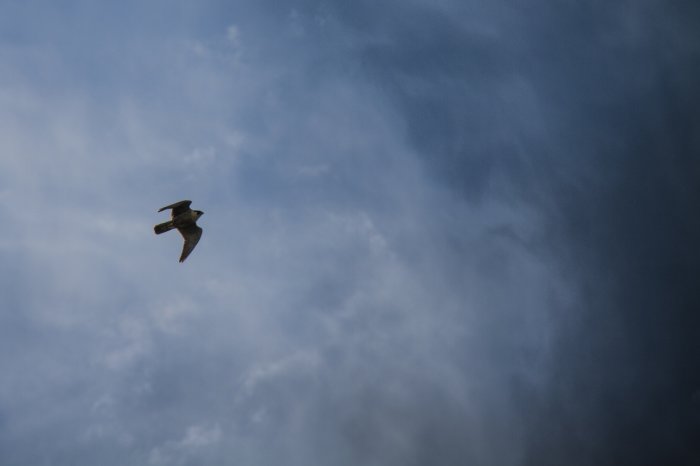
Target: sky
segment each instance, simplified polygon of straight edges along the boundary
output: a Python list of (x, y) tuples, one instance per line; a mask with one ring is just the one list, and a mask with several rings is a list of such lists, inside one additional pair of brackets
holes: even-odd
[[(700, 460), (700, 244), (700, 7), (695, 2), (675, 0), (598, 1), (434, 0), (297, 0), (62, 2), (0, 0), (0, 464), (5, 465), (521, 465), (697, 464)], [(183, 241), (176, 232), (155, 236), (152, 227), (168, 218), (156, 210), (184, 198), (202, 212), (203, 238), (184, 264), (177, 263)]]

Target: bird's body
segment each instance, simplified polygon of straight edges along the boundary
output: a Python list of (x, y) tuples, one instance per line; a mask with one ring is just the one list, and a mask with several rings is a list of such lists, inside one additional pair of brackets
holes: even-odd
[(183, 262), (192, 251), (200, 239), (202, 234), (202, 229), (196, 223), (197, 219), (203, 215), (203, 211), (194, 210), (190, 209), (191, 200), (184, 200), (161, 208), (158, 212), (161, 212), (167, 209), (172, 209), (170, 221), (155, 225), (154, 230), (156, 234), (161, 234), (176, 228), (184, 238), (184, 243), (182, 253), (179, 261)]

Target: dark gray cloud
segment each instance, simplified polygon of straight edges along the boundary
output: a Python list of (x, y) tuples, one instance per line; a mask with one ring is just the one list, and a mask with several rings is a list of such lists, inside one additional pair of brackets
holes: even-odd
[[(0, 461), (4, 464), (631, 464), (690, 463), (699, 456), (692, 437), (698, 428), (697, 324), (699, 247), (698, 189), (698, 10), (687, 1), (521, 5), (516, 2), (307, 2), (293, 4), (205, 2), (197, 6), (152, 4), (139, 15), (76, 4), (71, 13), (45, 7), (39, 16), (15, 5), (5, 17), (0, 52), (0, 141), (0, 212), (6, 220), (0, 239), (0, 290), (3, 294), (0, 371)], [(205, 237), (184, 268), (176, 263), (180, 239), (150, 236), (156, 208), (183, 196), (204, 210)]]
[[(523, 203), (543, 214), (545, 227), (532, 242), (516, 242), (539, 256), (556, 254), (555, 265), (575, 282), (579, 294), (569, 310), (543, 300), (555, 316), (553, 361), (543, 390), (515, 380), (507, 390), (517, 402), (509, 414), (526, 424), (523, 463), (682, 462), (697, 457), (692, 432), (697, 431), (697, 377), (687, 370), (699, 360), (696, 349), (698, 292), (694, 283), (700, 263), (696, 241), (699, 225), (693, 211), (698, 202), (698, 92), (695, 85), (700, 38), (695, 31), (699, 12), (689, 2), (608, 4), (600, 2), (525, 7), (511, 4), (461, 6), (415, 2), (406, 5), (326, 4), (308, 9), (329, 12), (354, 35), (354, 48), (367, 74), (387, 92), (405, 120), (408, 137), (428, 170), (470, 202), (483, 202), (484, 197), (503, 196), (517, 206)], [(474, 252), (459, 237), (464, 231), (444, 226), (436, 235), (445, 241), (443, 263), (459, 278)], [(500, 321), (492, 331), (495, 348), (509, 345), (500, 333), (510, 326)], [(450, 462), (477, 457), (466, 447), (451, 450)], [(413, 420), (416, 425), (431, 425), (429, 414)], [(506, 228), (507, 238), (521, 239), (514, 230)], [(455, 428), (446, 416), (443, 431)], [(491, 256), (481, 274), (494, 267)]]
[[(365, 16), (350, 21), (351, 27), (371, 38), (361, 52), (369, 69), (392, 95), (406, 119), (411, 139), (427, 166), (469, 200), (481, 200), (500, 188), (517, 203), (523, 201), (544, 213), (547, 228), (540, 239), (551, 242), (547, 247), (532, 245), (538, 253), (554, 253), (559, 267), (576, 282), (579, 294), (571, 309), (553, 307), (556, 321), (551, 372), (543, 391), (515, 381), (510, 389), (522, 422), (532, 425), (525, 433), (523, 462), (535, 464), (682, 462), (697, 458), (693, 432), (697, 431), (697, 376), (687, 370), (697, 364), (697, 277), (700, 260), (696, 239), (700, 225), (693, 211), (698, 202), (698, 92), (693, 82), (700, 70), (694, 62), (698, 55), (697, 8), (686, 2), (613, 5), (594, 3), (548, 5), (547, 12), (502, 6), (487, 26), (498, 28), (489, 35), (449, 8), (419, 4), (403, 9), (394, 21), (374, 23), (375, 11), (368, 7)], [(454, 261), (470, 260), (456, 249)]]

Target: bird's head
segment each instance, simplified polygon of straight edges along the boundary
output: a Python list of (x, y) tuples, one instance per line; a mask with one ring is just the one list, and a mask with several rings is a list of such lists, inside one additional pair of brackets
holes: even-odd
[(203, 211), (195, 210), (194, 212), (196, 213), (198, 219), (200, 217), (205, 213)]

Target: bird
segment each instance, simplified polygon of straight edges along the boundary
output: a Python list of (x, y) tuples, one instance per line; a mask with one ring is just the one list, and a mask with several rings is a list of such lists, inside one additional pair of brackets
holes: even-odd
[(188, 257), (199, 241), (203, 230), (195, 223), (205, 212), (190, 209), (191, 200), (183, 200), (161, 208), (157, 212), (161, 212), (168, 209), (172, 209), (171, 216), (171, 220), (154, 226), (154, 230), (155, 234), (159, 235), (173, 229), (177, 229), (184, 239), (184, 243), (182, 252), (179, 261), (181, 263)]

